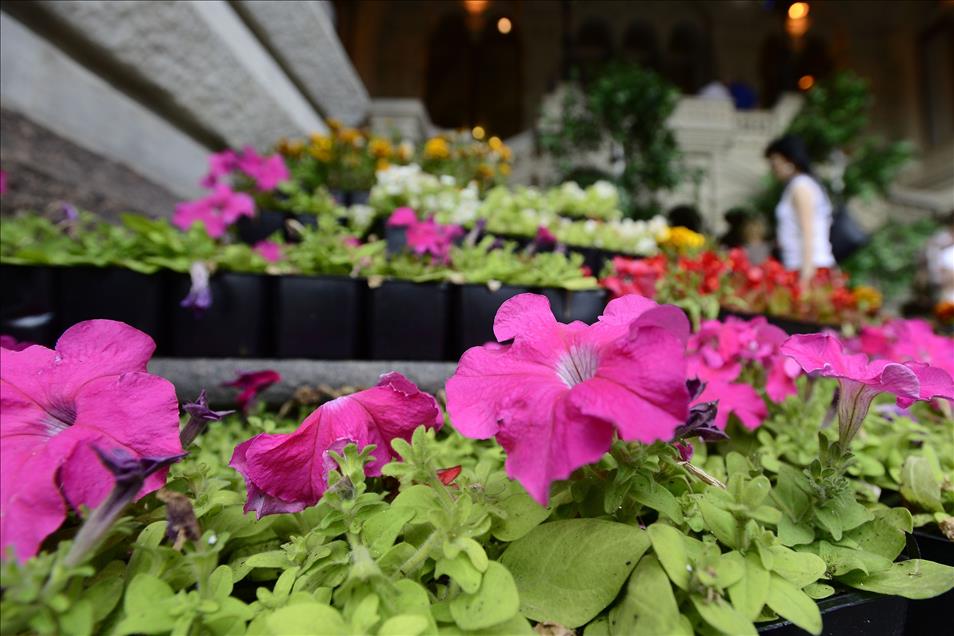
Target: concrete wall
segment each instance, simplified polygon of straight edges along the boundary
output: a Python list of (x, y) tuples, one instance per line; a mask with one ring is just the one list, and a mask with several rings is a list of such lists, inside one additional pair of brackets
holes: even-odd
[[(97, 202), (108, 209), (125, 207), (164, 215), (171, 213), (173, 201), (197, 194), (208, 152), (228, 146), (253, 145), (264, 151), (282, 137), (326, 130), (323, 118), (332, 116), (355, 124), (365, 119), (371, 102), (335, 34), (331, 7), (318, 2), (201, 1), (100, 1), (68, 2), (44, 1), (2, 4), (2, 90), (0, 100), (4, 113), (0, 165), (8, 174), (9, 193), (2, 198), (3, 212), (35, 203), (35, 194), (28, 191), (43, 182), (65, 198), (87, 206)], [(62, 153), (86, 154), (87, 183), (76, 183), (65, 177), (56, 185), (57, 174), (70, 171), (50, 165), (50, 157), (31, 153), (27, 139), (41, 135)], [(125, 188), (111, 187), (118, 178), (114, 169), (126, 171)]]

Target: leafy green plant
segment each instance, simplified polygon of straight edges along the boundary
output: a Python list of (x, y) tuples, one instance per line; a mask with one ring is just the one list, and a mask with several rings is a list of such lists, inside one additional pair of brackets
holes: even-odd
[(584, 90), (574, 86), (566, 91), (558, 121), (544, 121), (541, 127), (541, 144), (544, 150), (553, 156), (565, 174), (573, 165), (573, 159), (581, 152), (601, 150), (607, 142), (616, 143), (622, 149), (623, 171), (618, 183), (630, 198), (630, 214), (647, 218), (660, 211), (655, 193), (674, 187), (684, 175), (680, 162), (680, 154), (673, 134), (666, 123), (676, 106), (679, 94), (676, 88), (652, 71), (632, 65), (616, 63), (608, 65)]

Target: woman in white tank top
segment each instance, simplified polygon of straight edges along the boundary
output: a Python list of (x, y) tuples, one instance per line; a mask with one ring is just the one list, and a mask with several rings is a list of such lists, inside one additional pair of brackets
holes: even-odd
[(835, 265), (830, 239), (830, 231), (832, 220), (832, 205), (824, 190), (811, 174), (811, 166), (803, 142), (795, 136), (786, 136), (772, 142), (765, 151), (773, 175), (785, 184), (785, 189), (776, 208), (777, 236), (783, 264), (789, 270), (799, 271), (803, 287), (808, 285), (819, 268), (829, 268)]

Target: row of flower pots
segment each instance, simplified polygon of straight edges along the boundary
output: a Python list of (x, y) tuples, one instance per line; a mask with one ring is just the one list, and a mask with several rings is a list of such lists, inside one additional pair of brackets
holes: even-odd
[(48, 344), (69, 325), (92, 318), (108, 318), (123, 321), (155, 337), (160, 355), (183, 357), (261, 357), (334, 359), (421, 360), (456, 360), (465, 349), (493, 340), (493, 318), (501, 302), (517, 294), (533, 290), (546, 295), (560, 321), (595, 321), (607, 303), (605, 290), (535, 289), (505, 285), (493, 288), (476, 284), (458, 285), (387, 280), (372, 288), (364, 278), (219, 273), (209, 280), (212, 304), (201, 312), (180, 304), (190, 291), (189, 275), (169, 272), (146, 275), (122, 268), (3, 266), (2, 279), (5, 298), (0, 331), (22, 340)]

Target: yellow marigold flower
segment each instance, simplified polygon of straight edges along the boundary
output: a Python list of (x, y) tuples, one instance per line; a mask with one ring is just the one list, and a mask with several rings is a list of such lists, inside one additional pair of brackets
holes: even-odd
[(450, 155), (450, 149), (446, 140), (440, 137), (433, 137), (426, 142), (424, 149), (425, 156), (429, 158), (444, 159), (448, 158)]
[(318, 133), (312, 133), (309, 137), (310, 141), (313, 145), (320, 146), (326, 143), (330, 146), (330, 138), (326, 135)]
[(406, 162), (410, 161), (413, 156), (414, 150), (413, 144), (408, 141), (403, 141), (398, 145), (396, 154), (399, 161), (407, 163)]
[(506, 163), (502, 163), (498, 166), (498, 170), (501, 175), (506, 176), (510, 175), (511, 171), (511, 166)]
[(326, 123), (332, 131), (336, 131), (344, 126), (341, 121), (337, 119), (333, 118), (327, 118)]
[(494, 169), (489, 165), (485, 163), (479, 163), (476, 169), (476, 172), (479, 178), (484, 179), (488, 179), (492, 177), (494, 173)]
[(883, 300), (882, 294), (876, 289), (869, 286), (862, 285), (854, 288), (853, 291), (855, 297), (859, 304), (864, 305), (868, 310), (880, 308), (882, 304)]
[(680, 251), (702, 248), (705, 243), (705, 238), (703, 235), (681, 226), (677, 226), (669, 229), (669, 236), (665, 242)]
[(488, 141), (489, 148), (494, 151), (499, 151), (503, 147), (503, 143), (500, 138), (496, 136), (492, 136)]
[(308, 149), (309, 154), (317, 160), (324, 163), (329, 163), (332, 159), (332, 154), (330, 150), (316, 145), (311, 145)]
[(512, 153), (511, 149), (507, 146), (501, 143), (501, 147), (497, 151), (503, 161), (511, 162), (512, 158)]
[(380, 171), (387, 170), (390, 166), (390, 162), (385, 158), (379, 158), (376, 163), (376, 171)]
[(276, 150), (282, 155), (290, 157), (297, 157), (301, 155), (304, 150), (304, 143), (299, 140), (290, 140), (286, 138), (282, 138), (276, 146)]
[(362, 140), (362, 134), (359, 130), (352, 128), (345, 128), (340, 130), (339, 130), (337, 134), (340, 141), (346, 144), (350, 144), (357, 147)]
[(369, 143), (369, 150), (372, 156), (380, 159), (389, 157), (393, 151), (391, 143), (386, 139), (375, 137)]

